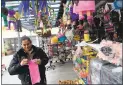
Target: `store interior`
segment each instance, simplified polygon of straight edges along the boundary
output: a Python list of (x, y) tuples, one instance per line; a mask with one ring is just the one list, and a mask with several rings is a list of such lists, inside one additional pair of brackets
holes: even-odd
[(7, 70), (8, 66), (13, 55), (20, 47), (20, 38), (25, 35), (30, 37), (34, 45), (43, 49), (49, 58), (49, 62), (46, 66), (46, 72), (47, 84), (71, 85), (90, 84), (108, 84), (112, 85), (113, 84), (122, 85), (122, 53), (123, 31), (123, 0), (20, 0), (16, 1), (2, 0), (1, 3), (1, 11), (2, 47), (2, 84), (19, 84), (21, 83), (17, 76), (10, 76)]

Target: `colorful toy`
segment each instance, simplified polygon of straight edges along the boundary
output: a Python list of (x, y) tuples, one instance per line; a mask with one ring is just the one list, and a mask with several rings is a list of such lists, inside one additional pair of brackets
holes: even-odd
[(10, 26), (12, 22), (14, 26), (14, 29), (16, 29), (16, 18), (14, 17), (15, 13), (15, 12), (11, 6), (8, 11), (8, 28), (10, 31)]
[(57, 44), (58, 42), (58, 38), (59, 37), (55, 36), (51, 38), (51, 44)]

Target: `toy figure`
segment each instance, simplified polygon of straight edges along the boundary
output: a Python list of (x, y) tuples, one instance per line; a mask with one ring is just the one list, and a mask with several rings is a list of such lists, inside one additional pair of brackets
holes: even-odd
[(14, 29), (16, 29), (16, 18), (14, 17), (15, 13), (15, 11), (11, 9), (8, 11), (8, 28), (10, 31), (10, 26), (12, 22), (14, 26)]

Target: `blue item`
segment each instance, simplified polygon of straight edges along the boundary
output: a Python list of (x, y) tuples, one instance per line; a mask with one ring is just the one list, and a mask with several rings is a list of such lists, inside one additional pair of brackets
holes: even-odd
[(115, 0), (113, 4), (114, 5), (114, 9), (119, 9), (123, 8), (123, 0)]
[(66, 36), (63, 36), (57, 39), (59, 40), (57, 41), (61, 42), (65, 42), (66, 38), (67, 40)]

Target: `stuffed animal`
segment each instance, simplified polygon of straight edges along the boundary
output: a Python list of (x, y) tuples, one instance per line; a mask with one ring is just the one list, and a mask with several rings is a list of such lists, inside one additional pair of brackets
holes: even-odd
[(14, 26), (14, 29), (16, 29), (16, 18), (14, 17), (15, 13), (16, 12), (12, 9), (11, 8), (8, 12), (8, 28), (10, 31), (10, 26), (12, 22)]

